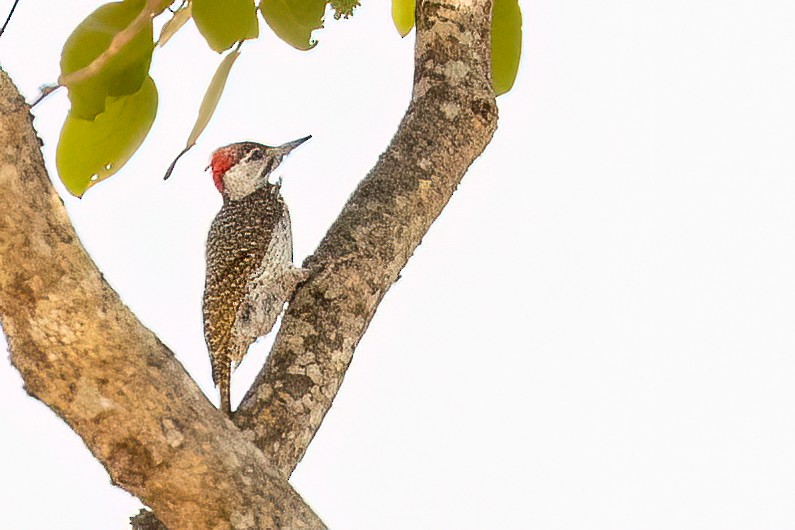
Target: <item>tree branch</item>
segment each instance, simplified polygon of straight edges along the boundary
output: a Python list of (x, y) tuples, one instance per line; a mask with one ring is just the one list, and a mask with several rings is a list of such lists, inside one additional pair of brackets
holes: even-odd
[(496, 129), (497, 111), (490, 79), (490, 42), (491, 0), (418, 1), (414, 88), (411, 104), (386, 152), (356, 190), (312, 257), (304, 264), (312, 270), (312, 276), (297, 292), (289, 305), (269, 359), (235, 415), (236, 424), (255, 433), (255, 442), (286, 477), (297, 465), (331, 405), (358, 344), (380, 302), (431, 225), (447, 203), (469, 166), (484, 150)]
[(114, 483), (142, 499), (169, 528), (324, 528), (322, 523), (280, 475), (271, 469), (263, 454), (210, 404), (170, 351), (128, 311), (85, 253), (48, 178), (27, 105), (4, 72), (0, 71), (0, 187), (0, 319), (8, 339), (12, 362), (21, 373), (28, 393), (44, 402), (76, 431), (96, 458), (105, 466)]

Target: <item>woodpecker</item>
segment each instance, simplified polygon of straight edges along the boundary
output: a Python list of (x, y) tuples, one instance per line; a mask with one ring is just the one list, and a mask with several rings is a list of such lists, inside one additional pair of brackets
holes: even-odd
[(293, 266), (291, 224), (287, 207), (280, 193), (281, 179), (276, 183), (269, 182), (269, 177), (287, 154), (312, 136), (308, 136), (276, 147), (250, 142), (234, 143), (213, 151), (210, 164), (215, 185), (223, 199), (223, 205), (211, 224), (206, 246), (207, 269), (203, 302), (204, 333), (211, 359), (213, 379), (220, 392), (221, 410), (231, 416), (230, 391), (231, 372), (242, 360), (251, 344), (269, 332), (298, 284), (306, 279), (309, 271)]

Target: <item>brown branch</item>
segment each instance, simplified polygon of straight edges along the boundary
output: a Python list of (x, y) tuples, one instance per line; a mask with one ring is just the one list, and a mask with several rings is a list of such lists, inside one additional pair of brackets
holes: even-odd
[(8, 340), (11, 360), (22, 376), (28, 393), (46, 404), (71, 426), (98, 460), (104, 464), (113, 481), (148, 504), (168, 528), (324, 528), (322, 523), (280, 475), (271, 469), (263, 454), (209, 403), (170, 351), (128, 311), (85, 253), (47, 176), (28, 106), (4, 72), (0, 71), (0, 187), (0, 319)]
[(418, 3), (413, 100), (391, 143), (367, 177), (361, 183), (318, 248), (305, 264), (314, 272), (310, 280), (299, 289), (289, 306), (269, 359), (235, 415), (235, 422), (255, 433), (255, 442), (286, 477), (297, 465), (331, 405), (358, 344), (379, 303), (431, 225), (447, 203), (469, 166), (487, 146), (496, 127), (497, 112), (490, 80), (490, 26), (491, 0), (426, 0)]

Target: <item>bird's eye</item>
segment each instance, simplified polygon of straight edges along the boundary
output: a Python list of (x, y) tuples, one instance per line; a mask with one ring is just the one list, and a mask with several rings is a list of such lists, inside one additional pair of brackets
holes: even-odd
[(259, 160), (263, 158), (263, 154), (262, 150), (258, 149), (252, 149), (246, 157), (245, 161), (254, 161)]

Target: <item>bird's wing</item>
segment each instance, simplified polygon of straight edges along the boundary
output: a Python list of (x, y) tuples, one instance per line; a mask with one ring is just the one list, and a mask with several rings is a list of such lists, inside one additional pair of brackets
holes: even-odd
[(249, 281), (264, 258), (272, 236), (269, 224), (275, 206), (272, 200), (261, 194), (253, 194), (247, 198), (226, 203), (212, 223), (207, 243), (207, 269), (203, 305), (205, 336), (216, 373), (218, 363), (228, 366), (230, 361), (240, 359), (245, 352), (232, 351), (238, 346), (232, 343), (232, 332), (240, 304), (244, 300)]

